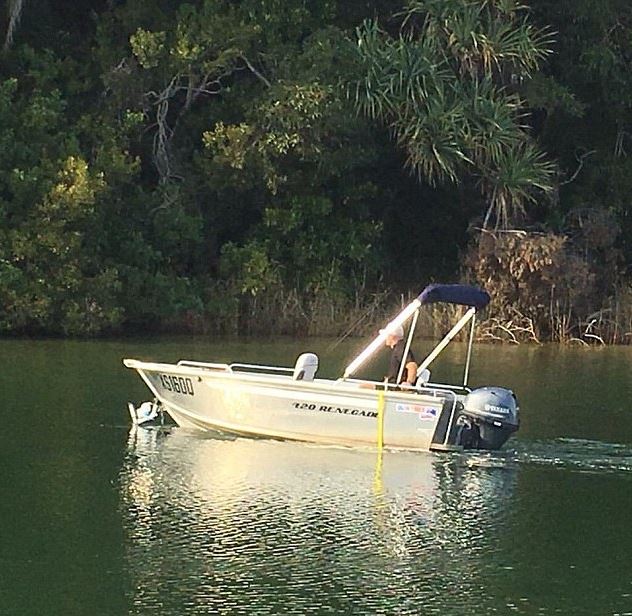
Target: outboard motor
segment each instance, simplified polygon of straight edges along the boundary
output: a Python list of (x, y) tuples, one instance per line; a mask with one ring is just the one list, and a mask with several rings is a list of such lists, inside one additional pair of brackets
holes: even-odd
[(463, 408), (460, 412), (458, 421), (460, 428), (459, 443), (466, 449), (474, 449), (497, 450), (506, 442), (510, 435), (519, 428), (519, 408), (515, 394), (510, 390), (499, 387), (482, 387), (472, 391), (463, 399)]

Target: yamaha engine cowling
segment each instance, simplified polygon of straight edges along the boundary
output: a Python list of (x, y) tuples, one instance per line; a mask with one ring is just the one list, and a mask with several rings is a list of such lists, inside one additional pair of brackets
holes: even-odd
[(468, 449), (473, 448), (477, 449), (494, 450), (499, 449), (506, 442), (510, 435), (519, 428), (519, 408), (515, 394), (510, 390), (499, 387), (482, 387), (472, 391), (463, 399), (463, 405), (458, 422), (460, 426), (459, 444)]

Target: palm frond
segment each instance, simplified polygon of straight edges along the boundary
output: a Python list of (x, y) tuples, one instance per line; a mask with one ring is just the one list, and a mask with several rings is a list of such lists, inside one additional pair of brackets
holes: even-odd
[(403, 22), (399, 35), (392, 37), (379, 29), (377, 22), (367, 21), (358, 30), (358, 53), (362, 70), (355, 84), (355, 108), (387, 126), (405, 153), (407, 167), (420, 178), (433, 184), (443, 181), (458, 182), (465, 173), (479, 175), (481, 191), (491, 200), (485, 223), (494, 218), (496, 225), (505, 226), (512, 217), (522, 212), (526, 203), (535, 199), (537, 192), (551, 190), (553, 166), (528, 138), (523, 121), (524, 104), (518, 96), (505, 86), (513, 76), (529, 76), (550, 52), (551, 32), (533, 27), (524, 15), (527, 9), (516, 0), (411, 0), (402, 14)]
[(495, 228), (506, 227), (510, 219), (524, 213), (525, 204), (535, 201), (539, 192), (550, 192), (552, 188), (552, 178), (555, 172), (555, 165), (547, 159), (545, 155), (533, 142), (525, 140), (518, 146), (505, 151), (495, 162), (495, 167), (487, 169), (480, 183), (484, 193), (490, 197), (490, 204), (485, 219), (484, 226), (488, 225), (491, 219), (495, 216)]

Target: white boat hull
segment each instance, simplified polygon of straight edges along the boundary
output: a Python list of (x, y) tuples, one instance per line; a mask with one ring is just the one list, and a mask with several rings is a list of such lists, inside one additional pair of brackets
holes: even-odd
[(356, 383), (318, 379), (311, 381), (295, 381), (290, 376), (246, 373), (181, 365), (146, 363), (135, 360), (125, 360), (126, 366), (136, 369), (155, 396), (178, 425), (205, 430), (215, 430), (245, 435), (351, 446), (376, 445), (381, 437), (385, 447), (426, 451), (430, 449), (441, 414), (452, 410), (456, 397), (452, 392), (396, 392), (362, 388)]

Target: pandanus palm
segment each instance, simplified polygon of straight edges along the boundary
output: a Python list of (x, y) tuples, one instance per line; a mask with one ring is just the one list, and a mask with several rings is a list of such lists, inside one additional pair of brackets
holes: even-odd
[(430, 183), (445, 181), (458, 182), (466, 173), (480, 177), (479, 185), (489, 203), (484, 224), (505, 228), (537, 192), (550, 190), (554, 169), (527, 134), (521, 120), (523, 102), (514, 90), (515, 85), (529, 78), (549, 52), (550, 34), (529, 24), (524, 7), (512, 0), (416, 0), (409, 3), (403, 14), (399, 35), (391, 37), (374, 21), (366, 21), (357, 31), (357, 46), (361, 77), (354, 82), (351, 90), (359, 111), (386, 124), (407, 156), (407, 164), (413, 172)]

